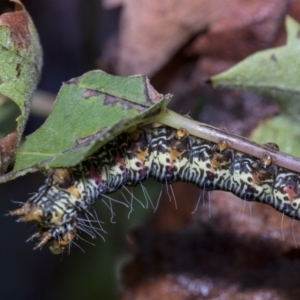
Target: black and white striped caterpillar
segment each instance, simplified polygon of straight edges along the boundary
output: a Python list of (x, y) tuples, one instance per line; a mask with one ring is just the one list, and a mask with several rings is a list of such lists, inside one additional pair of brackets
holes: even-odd
[[(148, 129), (139, 129), (131, 133), (123, 133), (107, 144), (76, 167), (65, 169), (51, 169), (44, 186), (20, 208), (10, 212), (10, 215), (20, 216), (20, 221), (36, 221), (39, 230), (32, 237), (38, 237), (39, 241), (35, 248), (39, 248), (49, 242), (52, 253), (60, 253), (71, 244), (80, 229), (80, 216), (84, 213), (102, 196), (115, 192), (124, 185), (135, 186), (149, 178), (153, 178), (163, 183), (170, 184), (177, 181), (190, 182), (207, 191), (212, 190), (220, 190), (229, 191), (244, 200), (267, 203), (284, 214), (295, 219), (300, 219), (300, 174), (277, 166), (272, 162), (272, 155), (267, 153), (263, 158), (259, 159), (231, 149), (226, 141), (222, 141), (216, 144), (190, 135), (183, 129), (178, 130), (167, 127)], [(275, 143), (268, 146), (272, 151), (279, 150)]]

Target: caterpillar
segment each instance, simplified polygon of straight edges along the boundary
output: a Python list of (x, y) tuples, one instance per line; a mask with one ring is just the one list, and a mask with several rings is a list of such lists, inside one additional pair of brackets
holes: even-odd
[[(72, 244), (82, 226), (79, 219), (98, 199), (116, 191), (125, 185), (134, 187), (149, 178), (153, 178), (162, 183), (169, 184), (178, 181), (191, 182), (205, 191), (216, 190), (229, 191), (244, 200), (262, 202), (270, 205), (277, 210), (294, 219), (300, 219), (300, 174), (278, 166), (273, 162), (272, 155), (268, 153), (260, 159), (251, 156), (232, 149), (226, 141), (215, 143), (189, 135), (185, 129), (174, 129), (164, 126), (156, 128), (140, 129), (130, 132), (120, 134), (78, 165), (67, 169), (60, 168), (50, 169), (44, 185), (26, 202), (18, 209), (8, 212), (13, 216), (19, 216), (19, 222), (35, 221), (39, 230), (31, 237), (40, 239), (34, 249), (39, 248), (50, 242), (50, 249), (54, 254), (61, 253)], [(269, 152), (280, 150), (276, 144), (268, 144)]]

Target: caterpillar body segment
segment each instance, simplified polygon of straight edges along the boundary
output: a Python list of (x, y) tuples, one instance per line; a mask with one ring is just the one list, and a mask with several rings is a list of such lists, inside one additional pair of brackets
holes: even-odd
[[(98, 199), (116, 191), (125, 185), (134, 187), (149, 178), (153, 178), (162, 183), (169, 184), (178, 181), (191, 182), (205, 191), (214, 190), (221, 190), (231, 192), (243, 200), (267, 203), (279, 211), (294, 219), (300, 219), (300, 174), (276, 166), (270, 154), (266, 153), (266, 156), (259, 159), (232, 149), (226, 141), (215, 143), (189, 135), (184, 129), (177, 130), (167, 127), (154, 128), (156, 129), (144, 130), (138, 129), (134, 132), (122, 134), (104, 146), (77, 166), (67, 169), (54, 169), (50, 170), (44, 186), (20, 208), (10, 212), (10, 215), (20, 216), (19, 221), (36, 221), (39, 230), (33, 237), (39, 237), (38, 248), (49, 242), (53, 253), (61, 253), (72, 243), (83, 226), (81, 218)], [(278, 150), (278, 146), (272, 145), (272, 151)]]

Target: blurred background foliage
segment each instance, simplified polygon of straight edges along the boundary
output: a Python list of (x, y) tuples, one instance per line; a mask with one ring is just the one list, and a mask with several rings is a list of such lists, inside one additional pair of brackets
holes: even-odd
[[(123, 299), (164, 299), (176, 295), (178, 299), (210, 299), (219, 294), (227, 295), (227, 299), (253, 299), (254, 295), (265, 299), (270, 294), (272, 299), (292, 299), (291, 294), (297, 292), (299, 268), (297, 261), (300, 257), (294, 240), (299, 227), (267, 207), (251, 204), (252, 215), (245, 213), (241, 223), (241, 202), (225, 193), (210, 193), (206, 201), (212, 205), (200, 205), (197, 213), (191, 214), (202, 192), (187, 185), (177, 184), (174, 188), (178, 205), (177, 211), (165, 188), (158, 211), (153, 215), (153, 208), (143, 209), (138, 203), (128, 219), (128, 209), (114, 203), (115, 224), (111, 222), (111, 214), (106, 206), (100, 203), (95, 207), (100, 220), (105, 222), (105, 242), (98, 238), (93, 246), (83, 241), (78, 241), (85, 253), (76, 247), (72, 247), (71, 255), (54, 256), (47, 249), (32, 251), (33, 244), (23, 241), (32, 231), (31, 225), (15, 223), (11, 218), (0, 217), (1, 254), (0, 291), (4, 299), (115, 299), (119, 296)], [(289, 14), (299, 21), (300, 6), (297, 0), (279, 0), (255, 1), (223, 0), (221, 6), (218, 0), (189, 0), (185, 1), (165, 0), (64, 0), (41, 1), (23, 0), (24, 4), (29, 12), (39, 33), (44, 53), (44, 67), (39, 89), (34, 96), (31, 114), (24, 135), (32, 133), (42, 124), (51, 110), (52, 104), (62, 82), (81, 75), (90, 70), (99, 68), (109, 73), (120, 75), (146, 74), (158, 92), (175, 94), (169, 108), (184, 114), (189, 114), (196, 119), (247, 136), (261, 123), (279, 113), (279, 107), (269, 100), (253, 93), (222, 89), (214, 89), (203, 83), (207, 78), (225, 70), (256, 51), (285, 44), (286, 39), (284, 24), (285, 15)], [(37, 190), (44, 180), (43, 174), (31, 174), (0, 186), (2, 216), (17, 206), (13, 201), (26, 201), (29, 194)], [(0, 99), (1, 111), (11, 120), (15, 120), (16, 112), (9, 101)], [(154, 203), (159, 199), (161, 185), (147, 181), (146, 187)], [(13, 124), (6, 122), (0, 124), (1, 134), (10, 132)], [(2, 13), (12, 9), (11, 2), (2, 0), (0, 7)], [(219, 267), (217, 271), (201, 265), (205, 262), (217, 263)], [(282, 287), (275, 279), (288, 278), (294, 289), (284, 282)], [(144, 200), (142, 189), (134, 188), (134, 196)], [(221, 269), (231, 264), (230, 276)], [(266, 282), (263, 273), (273, 277), (273, 282)], [(250, 275), (240, 276), (250, 268), (254, 272)], [(268, 264), (262, 266), (256, 261), (257, 257)], [(121, 193), (112, 197), (125, 201)], [(242, 237), (246, 244), (231, 237)], [(130, 235), (125, 234), (134, 228), (138, 228)], [(280, 229), (285, 237), (284, 244)]]

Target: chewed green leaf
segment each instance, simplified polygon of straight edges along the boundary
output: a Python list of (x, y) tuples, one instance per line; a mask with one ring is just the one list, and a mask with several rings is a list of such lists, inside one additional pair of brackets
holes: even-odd
[[(39, 79), (42, 66), (42, 52), (38, 36), (33, 23), (30, 18), (24, 7), (19, 0), (13, 0), (16, 5), (16, 11), (5, 13), (0, 16), (0, 59), (1, 63), (0, 72), (0, 93), (2, 99), (9, 98), (19, 107), (19, 116), (17, 119), (17, 128), (14, 129), (14, 141), (10, 139), (10, 145), (7, 144), (8, 139), (1, 139), (0, 142), (1, 147), (0, 156), (3, 164), (0, 173), (5, 170), (10, 160), (13, 156), (22, 134), (29, 114), (30, 105), (30, 101)], [(2, 121), (7, 121), (7, 114), (3, 112), (0, 114)], [(7, 106), (1, 105), (0, 110), (4, 110)], [(10, 149), (6, 152), (2, 149)]]
[(218, 75), (212, 77), (211, 81), (214, 86), (224, 86), (252, 90), (260, 93), (277, 101), (284, 111), (295, 119), (300, 120), (300, 42), (300, 24), (290, 17), (286, 17), (287, 41), (287, 45), (258, 52), (244, 60), (232, 68)]
[(252, 133), (250, 139), (251, 139), (259, 143), (263, 143), (272, 142), (276, 143), (279, 147), (281, 151), (289, 154), (298, 157), (300, 156), (300, 135), (298, 126), (295, 126), (295, 122), (285, 115), (281, 115), (276, 117), (275, 117), (268, 120), (259, 125)]
[(42, 127), (33, 134), (27, 137), (26, 141), (17, 154), (17, 158), (15, 168), (11, 174), (7, 174), (3, 180), (8, 180), (39, 168), (58, 167), (67, 167), (75, 165), (115, 136), (135, 125), (145, 122), (150, 118), (159, 115), (170, 99), (170, 95), (164, 96), (156, 92), (150, 84), (148, 79), (144, 76), (123, 77), (113, 76), (101, 71), (92, 71), (78, 78), (73, 79), (63, 85), (59, 93), (52, 112)]

